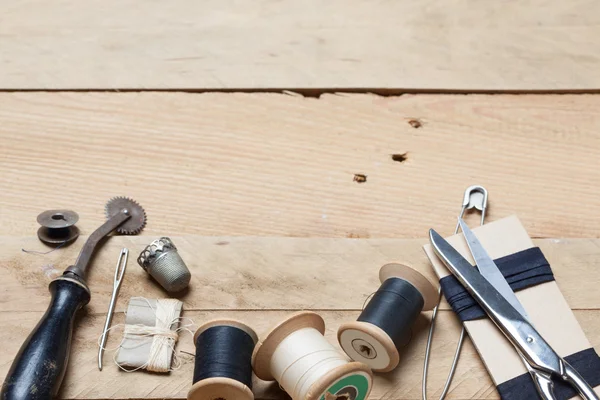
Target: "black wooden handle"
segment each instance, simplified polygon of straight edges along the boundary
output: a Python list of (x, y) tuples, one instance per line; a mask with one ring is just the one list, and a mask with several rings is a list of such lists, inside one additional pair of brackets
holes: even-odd
[(50, 283), (49, 287), (52, 297), (50, 305), (42, 318), (21, 347), (15, 359), (3, 384), (0, 399), (5, 400), (47, 400), (55, 397), (60, 387), (67, 366), (70, 350), (75, 315), (78, 310), (90, 301), (90, 292), (84, 285), (72, 279), (61, 277)]

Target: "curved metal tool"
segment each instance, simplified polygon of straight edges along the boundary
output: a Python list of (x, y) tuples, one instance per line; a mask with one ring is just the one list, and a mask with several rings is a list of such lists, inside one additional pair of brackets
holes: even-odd
[(133, 200), (123, 197), (115, 197), (108, 202), (105, 206), (107, 221), (89, 236), (82, 249), (74, 265), (67, 268), (64, 275), (71, 274), (78, 280), (85, 281), (87, 267), (92, 256), (96, 248), (102, 239), (113, 231), (127, 235), (134, 235), (140, 232), (144, 228), (146, 221), (146, 217), (145, 212), (141, 206)]
[[(481, 225), (483, 225), (485, 220), (488, 200), (488, 191), (482, 186), (478, 185), (474, 185), (467, 188), (464, 194), (461, 211), (460, 211), (457, 224), (455, 230), (455, 234), (459, 233), (460, 221), (467, 210), (474, 209), (481, 211)], [(434, 330), (440, 303), (442, 299), (441, 287), (438, 294), (438, 301), (437, 305), (433, 310), (431, 323), (427, 341), (424, 362), (422, 381), (422, 399), (427, 400), (427, 383), (429, 360), (430, 359)], [(439, 399), (444, 400), (448, 392), (454, 376), (466, 334), (465, 329), (463, 325), (451, 367), (445, 384)]]
[[(113, 231), (124, 234), (136, 234), (145, 226), (146, 216), (142, 207), (134, 201), (123, 197), (118, 197), (110, 200), (106, 206), (107, 221), (88, 237), (74, 265), (68, 267), (62, 275), (51, 282), (49, 286), (52, 297), (47, 311), (21, 347), (13, 363), (3, 384), (0, 396), (1, 400), (44, 400), (56, 397), (67, 367), (76, 312), (90, 301), (90, 292), (85, 279), (88, 266), (93, 254), (103, 239)], [(40, 380), (40, 375), (45, 378)]]
[(108, 331), (111, 323), (115, 305), (116, 303), (117, 297), (122, 281), (126, 268), (128, 256), (128, 248), (123, 248), (120, 253), (115, 271), (112, 295), (103, 331), (98, 356), (98, 367), (101, 372), (102, 368), (102, 359), (108, 335)]

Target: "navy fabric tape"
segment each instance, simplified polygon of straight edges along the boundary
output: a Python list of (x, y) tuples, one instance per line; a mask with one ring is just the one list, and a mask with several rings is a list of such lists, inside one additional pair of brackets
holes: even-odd
[[(547, 260), (544, 256), (541, 250), (536, 246), (495, 260), (496, 264), (509, 284), (513, 291), (517, 291), (546, 282), (554, 281), (554, 276)], [(442, 292), (454, 311), (463, 322), (482, 318), (486, 317), (486, 313), (477, 303), (460, 283), (452, 274), (440, 280)]]
[[(565, 360), (575, 368), (586, 381), (589, 384), (593, 387), (600, 386), (600, 358), (594, 349), (590, 348), (566, 357)], [(519, 376), (497, 386), (497, 388), (502, 400), (529, 400), (540, 399), (529, 372)], [(577, 396), (577, 392), (570, 384), (554, 378), (554, 390), (557, 400), (566, 400), (571, 398)]]

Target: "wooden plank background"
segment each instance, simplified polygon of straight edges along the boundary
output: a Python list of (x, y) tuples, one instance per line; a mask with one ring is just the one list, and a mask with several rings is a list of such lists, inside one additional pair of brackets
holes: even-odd
[(594, 0), (535, 0), (494, 2), (475, 0), (378, 0), (281, 0), (178, 0), (169, 2), (124, 0), (54, 1), (31, 0), (18, 2), (4, 2), (0, 18), (0, 89), (222, 89), (359, 88), (419, 90), (513, 90), (600, 90), (600, 74), (596, 73), (600, 59), (599, 25), (600, 3)]
[[(452, 226), (460, 208), (464, 189), (471, 184), (483, 184), (490, 192), (490, 220), (517, 213), (532, 237), (598, 237), (600, 221), (598, 150), (600, 146), (600, 97), (593, 95), (408, 95), (390, 98), (373, 95), (323, 95), (319, 99), (280, 94), (233, 94), (145, 93), (0, 93), (1, 172), (4, 185), (0, 199), (0, 220), (12, 234), (33, 235), (38, 227), (35, 218), (40, 211), (51, 208), (76, 209), (81, 215), (80, 227), (88, 234), (103, 221), (103, 204), (114, 195), (129, 195), (146, 207), (149, 222), (146, 233), (154, 235), (228, 235), (420, 238), (433, 226)], [(354, 182), (355, 173), (367, 176), (366, 183)], [(421, 128), (410, 126), (411, 119), (420, 120)], [(393, 161), (393, 154), (404, 155), (405, 161)]]
[[(427, 241), (422, 239), (378, 239), (203, 237), (188, 235), (172, 238), (192, 272), (191, 290), (181, 297), (185, 310), (182, 316), (193, 319), (197, 326), (211, 318), (233, 317), (246, 322), (261, 335), (273, 324), (295, 310), (312, 309), (320, 313), (326, 321), (328, 339), (337, 346), (336, 333), (340, 324), (356, 319), (365, 300), (379, 285), (377, 273), (380, 266), (391, 261), (400, 261), (412, 266), (434, 280), (434, 273), (421, 247)], [(93, 260), (88, 280), (93, 298), (78, 323), (71, 362), (61, 395), (65, 399), (97, 399), (186, 398), (192, 378), (194, 346), (190, 335), (184, 332), (177, 347), (183, 363), (181, 368), (167, 376), (143, 373), (125, 374), (110, 362), (113, 351), (107, 352), (103, 372), (97, 370), (97, 341), (102, 329), (112, 289), (112, 277), (117, 256), (123, 246), (128, 247), (132, 254), (119, 297), (113, 326), (124, 322), (123, 314), (130, 296), (142, 295), (150, 298), (163, 297), (163, 293), (134, 261), (135, 255), (148, 243), (149, 236), (111, 238)], [(0, 354), (0, 375), (5, 375), (18, 348), (14, 343), (21, 341), (40, 318), (48, 302), (47, 283), (75, 259), (83, 238), (73, 246), (43, 256), (25, 253), (19, 249), (39, 250), (43, 248), (35, 237), (1, 237), (5, 249), (0, 255), (0, 272), (3, 277), (3, 300), (0, 304), (0, 314), (4, 322), (4, 329), (0, 330), (0, 347), (7, 350)], [(600, 239), (546, 239), (536, 241), (553, 266), (557, 281), (589, 339), (596, 346), (600, 345), (598, 297), (594, 290), (600, 285), (600, 276), (595, 272), (600, 261)], [(414, 328), (411, 343), (403, 350), (400, 367), (391, 373), (377, 375), (371, 400), (420, 399), (420, 381), (429, 316), (427, 312), (421, 316)], [(473, 346), (467, 341), (449, 399), (497, 399), (497, 393)], [(435, 337), (429, 389), (430, 397), (439, 397), (459, 333), (459, 326), (454, 315), (444, 302)], [(277, 385), (255, 380), (255, 393), (258, 400), (283, 399)], [(117, 348), (122, 332), (118, 327), (109, 336), (108, 348)]]
[[(404, 261), (432, 277), (432, 271), (420, 247), (430, 226), (448, 234), (453, 230), (465, 187), (481, 183), (490, 191), (489, 221), (516, 213), (553, 264), (561, 288), (592, 343), (600, 346), (598, 277), (600, 209), (599, 194), (600, 90), (600, 1), (525, 0), (496, 3), (474, 0), (320, 0), (84, 1), (76, 0), (0, 2), (0, 222), (4, 228), (0, 258), (0, 314), (4, 322), (0, 335), (0, 376), (4, 377), (18, 347), (47, 307), (47, 282), (73, 260), (83, 238), (74, 246), (41, 257), (19, 251), (45, 249), (35, 238), (37, 214), (52, 207), (79, 211), (82, 235), (90, 234), (104, 219), (103, 206), (110, 197), (123, 194), (141, 202), (150, 218), (143, 237), (112, 238), (98, 255), (90, 279), (92, 300), (76, 333), (74, 353), (61, 396), (73, 400), (101, 399), (184, 398), (191, 383), (191, 359), (169, 377), (96, 370), (96, 341), (106, 314), (112, 272), (118, 250), (125, 242), (135, 250), (160, 235), (174, 236), (194, 271), (194, 289), (185, 296), (186, 314), (198, 322), (221, 315), (251, 321), (259, 333), (292, 310), (315, 308), (324, 314), (331, 341), (339, 324), (355, 318), (366, 296), (377, 287), (377, 268), (391, 258)], [(419, 399), (427, 313), (420, 320), (398, 370), (377, 378), (372, 400)], [(472, 345), (467, 342), (449, 399), (494, 399), (498, 396)], [(430, 398), (438, 398), (455, 348), (459, 325), (444, 303), (431, 366)], [(126, 299), (133, 295), (164, 296), (131, 261), (114, 323), (122, 322)], [(255, 382), (259, 400), (283, 399), (277, 386)], [(321, 277), (338, 282), (341, 271), (357, 285), (342, 296)], [(183, 335), (180, 350), (193, 352), (189, 336)]]

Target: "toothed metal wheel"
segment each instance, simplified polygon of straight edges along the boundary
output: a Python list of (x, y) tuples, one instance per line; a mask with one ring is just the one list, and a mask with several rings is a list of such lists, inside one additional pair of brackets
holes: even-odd
[(105, 211), (107, 219), (121, 212), (126, 212), (132, 216), (115, 230), (120, 234), (129, 235), (138, 234), (144, 227), (146, 223), (146, 214), (143, 208), (134, 200), (124, 197), (114, 197), (105, 205)]

